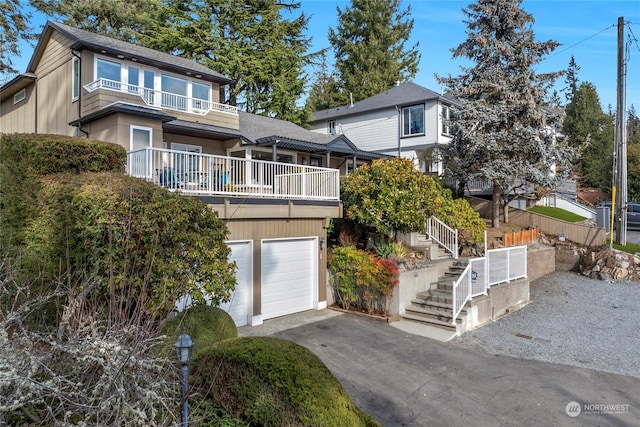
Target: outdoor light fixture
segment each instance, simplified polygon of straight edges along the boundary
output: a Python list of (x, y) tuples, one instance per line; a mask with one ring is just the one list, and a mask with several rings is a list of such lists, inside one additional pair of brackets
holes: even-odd
[(183, 427), (188, 427), (188, 401), (187, 397), (188, 393), (188, 363), (191, 355), (191, 351), (193, 344), (191, 337), (188, 334), (182, 333), (175, 344), (176, 349), (177, 349), (181, 365), (182, 377), (182, 407), (181, 418)]
[(326, 239), (322, 238), (320, 238), (319, 241), (320, 250), (324, 250), (325, 248), (326, 243)]

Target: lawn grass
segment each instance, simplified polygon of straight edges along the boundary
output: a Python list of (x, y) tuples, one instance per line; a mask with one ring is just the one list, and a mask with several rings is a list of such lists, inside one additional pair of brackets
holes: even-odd
[(540, 206), (535, 206), (528, 209), (528, 211), (539, 214), (554, 218), (565, 221), (573, 223), (583, 221), (588, 219), (563, 209), (554, 207)]
[[(632, 254), (634, 254), (640, 252), (640, 244), (631, 243), (627, 242), (625, 246), (618, 244), (614, 242), (613, 244), (613, 248), (618, 250)], [(609, 247), (610, 243), (610, 240), (607, 240), (607, 244)]]

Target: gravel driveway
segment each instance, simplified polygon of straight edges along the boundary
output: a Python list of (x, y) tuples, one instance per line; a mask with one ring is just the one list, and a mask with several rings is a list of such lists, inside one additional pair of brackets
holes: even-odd
[(522, 309), (474, 331), (470, 331), (449, 342), (453, 345), (494, 354), (582, 367), (640, 378), (640, 283), (610, 282), (593, 280), (574, 273), (556, 272), (531, 282), (531, 302)]

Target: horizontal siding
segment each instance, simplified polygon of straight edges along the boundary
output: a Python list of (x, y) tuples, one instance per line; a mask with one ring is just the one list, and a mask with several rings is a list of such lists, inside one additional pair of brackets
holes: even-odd
[(336, 129), (338, 133), (342, 133), (348, 137), (358, 148), (368, 151), (376, 151), (385, 149), (391, 147), (397, 146), (398, 124), (398, 113), (393, 109), (368, 114), (357, 117), (349, 117), (336, 120)]

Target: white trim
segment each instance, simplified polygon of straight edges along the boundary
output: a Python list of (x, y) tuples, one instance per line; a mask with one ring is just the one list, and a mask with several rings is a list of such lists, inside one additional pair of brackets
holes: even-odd
[(258, 314), (252, 316), (249, 323), (250, 326), (258, 326), (263, 324), (263, 319), (262, 314)]
[(14, 100), (13, 104), (15, 105), (25, 100), (26, 98), (26, 88), (23, 88), (15, 94), (14, 95)]
[(139, 130), (148, 131), (149, 135), (149, 143), (148, 147), (152, 147), (153, 145), (153, 129), (150, 127), (141, 126), (135, 125), (130, 125), (130, 151), (134, 151), (133, 144), (133, 131), (135, 130)]
[(314, 301), (314, 309), (317, 310), (322, 310), (327, 308), (327, 302), (326, 300), (324, 301)]
[[(80, 96), (81, 89), (81, 85), (80, 78), (81, 72), (80, 68), (81, 66), (79, 57), (73, 56), (72, 61), (72, 75), (71, 98), (73, 103), (78, 100)], [(78, 68), (76, 75), (76, 63)], [(77, 87), (77, 94), (75, 93)]]

